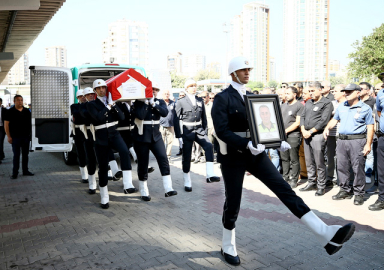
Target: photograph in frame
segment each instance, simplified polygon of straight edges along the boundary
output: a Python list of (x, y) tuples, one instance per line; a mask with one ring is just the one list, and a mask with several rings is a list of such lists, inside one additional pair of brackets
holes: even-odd
[(279, 99), (277, 95), (246, 95), (245, 100), (247, 115), (252, 141), (255, 146), (258, 144), (263, 144), (267, 148), (276, 148), (280, 146), (282, 141), (286, 141), (286, 137), (285, 130), (282, 118), (281, 109), (279, 103)]

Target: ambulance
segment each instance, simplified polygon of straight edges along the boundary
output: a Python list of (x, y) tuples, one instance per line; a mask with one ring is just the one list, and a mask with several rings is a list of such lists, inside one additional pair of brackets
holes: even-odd
[(38, 66), (30, 66), (32, 118), (32, 128), (31, 151), (40, 152), (59, 152), (63, 153), (64, 162), (69, 165), (77, 164), (77, 156), (74, 145), (74, 140), (70, 137), (71, 131), (71, 114), (70, 107), (73, 103), (77, 103), (76, 94), (77, 91), (86, 87), (92, 87), (93, 80), (100, 79), (106, 80), (132, 68), (147, 78), (147, 76), (144, 68), (139, 66), (126, 65), (111, 63), (105, 64), (86, 64), (69, 69), (69, 68)]

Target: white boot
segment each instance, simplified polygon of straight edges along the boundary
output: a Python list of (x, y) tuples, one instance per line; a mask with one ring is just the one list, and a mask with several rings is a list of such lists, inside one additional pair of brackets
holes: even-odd
[(89, 189), (92, 190), (96, 190), (96, 174), (92, 175), (89, 175), (88, 177)]
[(222, 248), (223, 252), (235, 257), (237, 254), (235, 240), (235, 227), (233, 230), (229, 230), (224, 228), (223, 229)]
[(116, 160), (111, 160), (109, 163), (110, 168), (111, 168), (113, 179), (115, 181), (119, 180), (122, 176), (122, 172), (121, 171), (118, 167)]
[(215, 182), (219, 182), (221, 178), (214, 174), (213, 162), (206, 162), (206, 179), (208, 183)]
[(103, 187), (100, 187), (100, 191), (101, 201), (102, 208), (103, 208), (109, 203), (109, 199), (108, 188), (107, 186)]
[(87, 167), (78, 167), (80, 168), (81, 176), (83, 181), (88, 179), (88, 174)]
[[(336, 225), (327, 226), (314, 212), (310, 211), (301, 217), (301, 221), (310, 228), (310, 229), (315, 235), (319, 241), (322, 247), (325, 247), (335, 235), (336, 233), (342, 226)], [(339, 244), (333, 243), (331, 244), (336, 246)]]
[(184, 183), (185, 191), (190, 192), (192, 191), (192, 184), (190, 176), (190, 172), (186, 173), (183, 173)]
[(169, 197), (172, 196), (177, 195), (177, 193), (172, 187), (172, 183), (171, 176), (169, 175), (161, 177), (163, 178), (163, 184), (165, 192), (165, 197)]
[(143, 181), (139, 181), (139, 187), (141, 195), (141, 198), (145, 201), (150, 201), (151, 199), (147, 185), (147, 180)]
[(125, 194), (129, 193), (133, 193), (137, 191), (132, 182), (132, 171), (130, 170), (125, 170), (127, 171), (123, 171), (123, 178), (124, 192)]
[(137, 156), (133, 147), (131, 147), (130, 149), (129, 147), (129, 152), (130, 152), (135, 162), (137, 163)]

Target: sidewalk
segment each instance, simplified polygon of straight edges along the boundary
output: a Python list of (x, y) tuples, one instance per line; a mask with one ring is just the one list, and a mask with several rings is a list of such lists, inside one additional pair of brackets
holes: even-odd
[[(384, 269), (384, 212), (371, 212), (367, 206), (375, 202), (377, 195), (373, 195), (361, 206), (353, 206), (353, 200), (334, 201), (330, 198), (339, 191), (335, 187), (322, 197), (315, 197), (313, 192), (296, 192), (325, 222), (340, 225), (352, 221), (356, 224), (356, 233), (341, 251), (329, 257), (323, 248), (318, 246), (313, 236), (299, 220), (291, 214), (269, 190), (252, 176), (245, 177), (242, 207), (237, 224), (237, 249), (243, 263), (238, 267), (232, 267), (226, 264), (220, 254), (222, 229), (221, 217), (224, 200), (223, 182), (207, 184), (205, 180), (205, 163), (191, 164), (193, 192), (184, 192), (180, 157), (174, 158), (171, 164), (173, 186), (179, 195), (165, 199), (161, 176), (155, 160), (152, 156), (149, 164), (157, 169), (149, 177), (148, 186), (152, 199), (149, 203), (141, 201), (138, 193), (127, 195), (123, 193), (122, 181), (109, 182), (110, 207), (107, 211), (99, 208), (100, 196), (87, 194), (88, 185), (80, 183), (79, 167), (65, 165), (60, 153), (30, 153), (30, 170), (36, 174), (32, 177), (20, 177), (14, 181), (9, 178), (12, 167), (12, 153), (9, 145), (6, 141), (6, 158), (0, 166), (0, 269), (233, 269)], [(134, 185), (138, 187), (136, 168), (134, 163), (133, 168)], [(219, 164), (215, 164), (215, 171), (220, 175)], [(175, 144), (173, 154), (178, 150)]]

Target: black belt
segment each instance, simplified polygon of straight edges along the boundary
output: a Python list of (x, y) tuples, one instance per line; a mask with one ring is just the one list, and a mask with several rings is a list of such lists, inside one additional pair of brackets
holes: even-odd
[(342, 140), (347, 140), (362, 139), (366, 138), (366, 134), (362, 134), (348, 135), (339, 134), (339, 139)]

